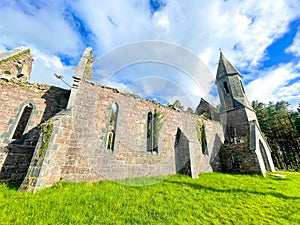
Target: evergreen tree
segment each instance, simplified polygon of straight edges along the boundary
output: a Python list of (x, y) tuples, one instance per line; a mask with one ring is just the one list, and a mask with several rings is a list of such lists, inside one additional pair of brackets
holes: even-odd
[(190, 107), (188, 107), (186, 111), (187, 112), (193, 114), (194, 112), (194, 110)]
[(184, 111), (184, 107), (179, 100), (174, 100), (176, 101), (172, 104), (169, 104), (168, 107), (174, 107), (179, 109), (183, 111)]
[(275, 104), (271, 102), (267, 105), (257, 101), (252, 102), (252, 106), (256, 111), (259, 123), (262, 130), (267, 138), (270, 145), (272, 149), (272, 155), (275, 166), (279, 169), (300, 169), (300, 149), (299, 130), (299, 125), (300, 121), (299, 112), (296, 113), (289, 110), (289, 103), (284, 101), (277, 102)]

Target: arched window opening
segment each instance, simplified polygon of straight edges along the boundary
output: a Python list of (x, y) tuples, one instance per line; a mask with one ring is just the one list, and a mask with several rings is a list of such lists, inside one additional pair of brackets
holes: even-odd
[(262, 156), (265, 166), (265, 168), (267, 171), (271, 171), (271, 169), (268, 158), (265, 148), (262, 142), (261, 141), (260, 139), (259, 142), (259, 146)]
[(241, 80), (240, 81), (241, 87), (244, 94), (245, 94), (245, 92), (243, 84)]
[(147, 151), (148, 151), (152, 152), (153, 150), (154, 143), (153, 141), (153, 137), (154, 133), (153, 130), (154, 126), (153, 119), (153, 114), (150, 110), (150, 112), (148, 112), (147, 117)]
[(12, 139), (21, 139), (24, 133), (28, 123), (33, 110), (33, 106), (30, 104), (28, 104), (24, 109), (17, 125), (14, 133), (12, 137)]
[(201, 127), (200, 126), (201, 136), (201, 142), (202, 152), (204, 155), (208, 155), (207, 140), (206, 135), (205, 126), (203, 123)]
[(113, 145), (114, 137), (114, 133), (113, 132), (109, 132), (107, 138), (107, 144), (106, 148), (109, 150), (113, 150)]
[(159, 128), (158, 127), (159, 125), (157, 124), (159, 120), (158, 121), (158, 116), (159, 116), (155, 110), (155, 112), (154, 114), (150, 111), (147, 116), (147, 151), (152, 152), (157, 152), (158, 154), (158, 132)]
[(223, 83), (224, 87), (225, 94), (229, 94), (229, 90), (227, 82), (226, 81)]
[(106, 149), (109, 150), (113, 151), (114, 149), (115, 139), (116, 129), (118, 113), (118, 104), (116, 103), (115, 102), (112, 106), (109, 119), (109, 124), (107, 138), (106, 145)]

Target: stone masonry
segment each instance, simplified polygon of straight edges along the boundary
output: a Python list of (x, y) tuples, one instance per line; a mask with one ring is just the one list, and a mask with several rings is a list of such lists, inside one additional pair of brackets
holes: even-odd
[(33, 59), (30, 54), (30, 49), (24, 47), (20, 47), (10, 51), (2, 53), (0, 53), (0, 79), (3, 79), (8, 81), (14, 79), (21, 80), (26, 82), (29, 81), (30, 75), (31, 72)]
[[(244, 132), (243, 137), (250, 137), (243, 142), (235, 143), (236, 138), (226, 134), (228, 127), (224, 124), (201, 115), (191, 114), (166, 107), (157, 103), (123, 91), (103, 86), (92, 81), (92, 48), (87, 48), (78, 64), (73, 75), (74, 82), (71, 91), (43, 84), (33, 84), (16, 75), (15, 79), (8, 79), (2, 76), (0, 80), (0, 124), (0, 181), (16, 181), (21, 182), (20, 191), (33, 191), (50, 186), (59, 181), (91, 182), (109, 179), (122, 179), (135, 177), (168, 175), (182, 173), (195, 178), (201, 173), (225, 170), (232, 171), (232, 155), (239, 151), (234, 149), (249, 149), (250, 142), (255, 141), (255, 149), (248, 154), (241, 152), (237, 159), (244, 162), (249, 161), (249, 165), (244, 163), (241, 171), (238, 163), (233, 168), (238, 172), (262, 172), (257, 167), (257, 161), (262, 162), (269, 160), (270, 154), (267, 144), (263, 139), (258, 124), (254, 122), (254, 133)], [(259, 148), (257, 142), (266, 149), (257, 159), (253, 153)], [(20, 52), (12, 50), (9, 57), (13, 61)], [(149, 135), (153, 138), (154, 148), (149, 148)], [(205, 106), (212, 110), (215, 116), (216, 110), (205, 101)], [(243, 122), (247, 128), (251, 123), (246, 121), (247, 117), (242, 117)], [(199, 134), (199, 126), (206, 130), (203, 134)], [(19, 62), (26, 64), (34, 60), (30, 59)], [(208, 112), (207, 109), (202, 110), (198, 106), (198, 111)], [(7, 58), (2, 62), (9, 63)], [(27, 57), (31, 57), (26, 50)], [(224, 140), (228, 145), (224, 147)], [(219, 149), (231, 149), (225, 151)]]

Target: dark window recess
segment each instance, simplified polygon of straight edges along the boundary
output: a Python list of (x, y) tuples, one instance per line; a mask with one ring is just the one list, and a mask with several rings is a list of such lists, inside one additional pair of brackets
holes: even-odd
[(180, 142), (181, 130), (178, 128), (177, 130), (175, 142), (175, 147), (178, 146), (179, 142)]
[(152, 112), (149, 112), (147, 116), (147, 151), (151, 151), (152, 153), (153, 145), (153, 119), (152, 121), (153, 116)]
[(24, 108), (24, 109), (20, 119), (18, 123), (12, 138), (15, 139), (20, 139), (22, 136), (25, 130), (30, 118), (33, 108), (34, 107), (30, 104)]
[(207, 141), (205, 127), (203, 124), (200, 129), (201, 133), (201, 142), (202, 152), (204, 155), (208, 155)]
[(229, 94), (229, 90), (227, 82), (226, 81), (223, 83), (224, 87), (225, 94)]
[(108, 134), (107, 141), (107, 149), (109, 150), (113, 150), (114, 135), (114, 133), (113, 132), (109, 132)]
[(231, 166), (233, 171), (239, 171), (241, 168), (241, 163), (239, 155), (235, 152), (231, 152), (230, 160), (231, 162)]
[(109, 120), (109, 127), (107, 136), (106, 149), (113, 151), (114, 150), (115, 136), (116, 127), (117, 123), (118, 111), (118, 107), (117, 103), (114, 103), (112, 106), (112, 107)]
[(149, 112), (147, 118), (147, 151), (152, 152), (158, 152), (158, 145), (157, 128), (156, 124), (157, 120), (157, 115), (152, 113), (153, 112)]
[(261, 141), (260, 139), (259, 142), (259, 146), (262, 156), (265, 166), (265, 168), (267, 171), (271, 171), (270, 163), (269, 162), (265, 148), (262, 142)]

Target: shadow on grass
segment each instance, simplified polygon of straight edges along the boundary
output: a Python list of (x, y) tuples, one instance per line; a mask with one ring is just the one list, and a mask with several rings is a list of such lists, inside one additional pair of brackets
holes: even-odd
[(8, 189), (12, 190), (16, 190), (16, 192), (19, 188), (22, 182), (6, 182), (2, 184), (5, 185)]
[(300, 197), (295, 197), (287, 196), (281, 193), (275, 192), (266, 192), (252, 191), (248, 191), (240, 189), (219, 189), (211, 187), (198, 184), (195, 184), (187, 182), (169, 181), (168, 181), (169, 183), (178, 184), (189, 186), (195, 189), (203, 190), (207, 190), (222, 193), (246, 193), (264, 195), (271, 195), (277, 198), (281, 198), (287, 200), (299, 200), (300, 198)]

